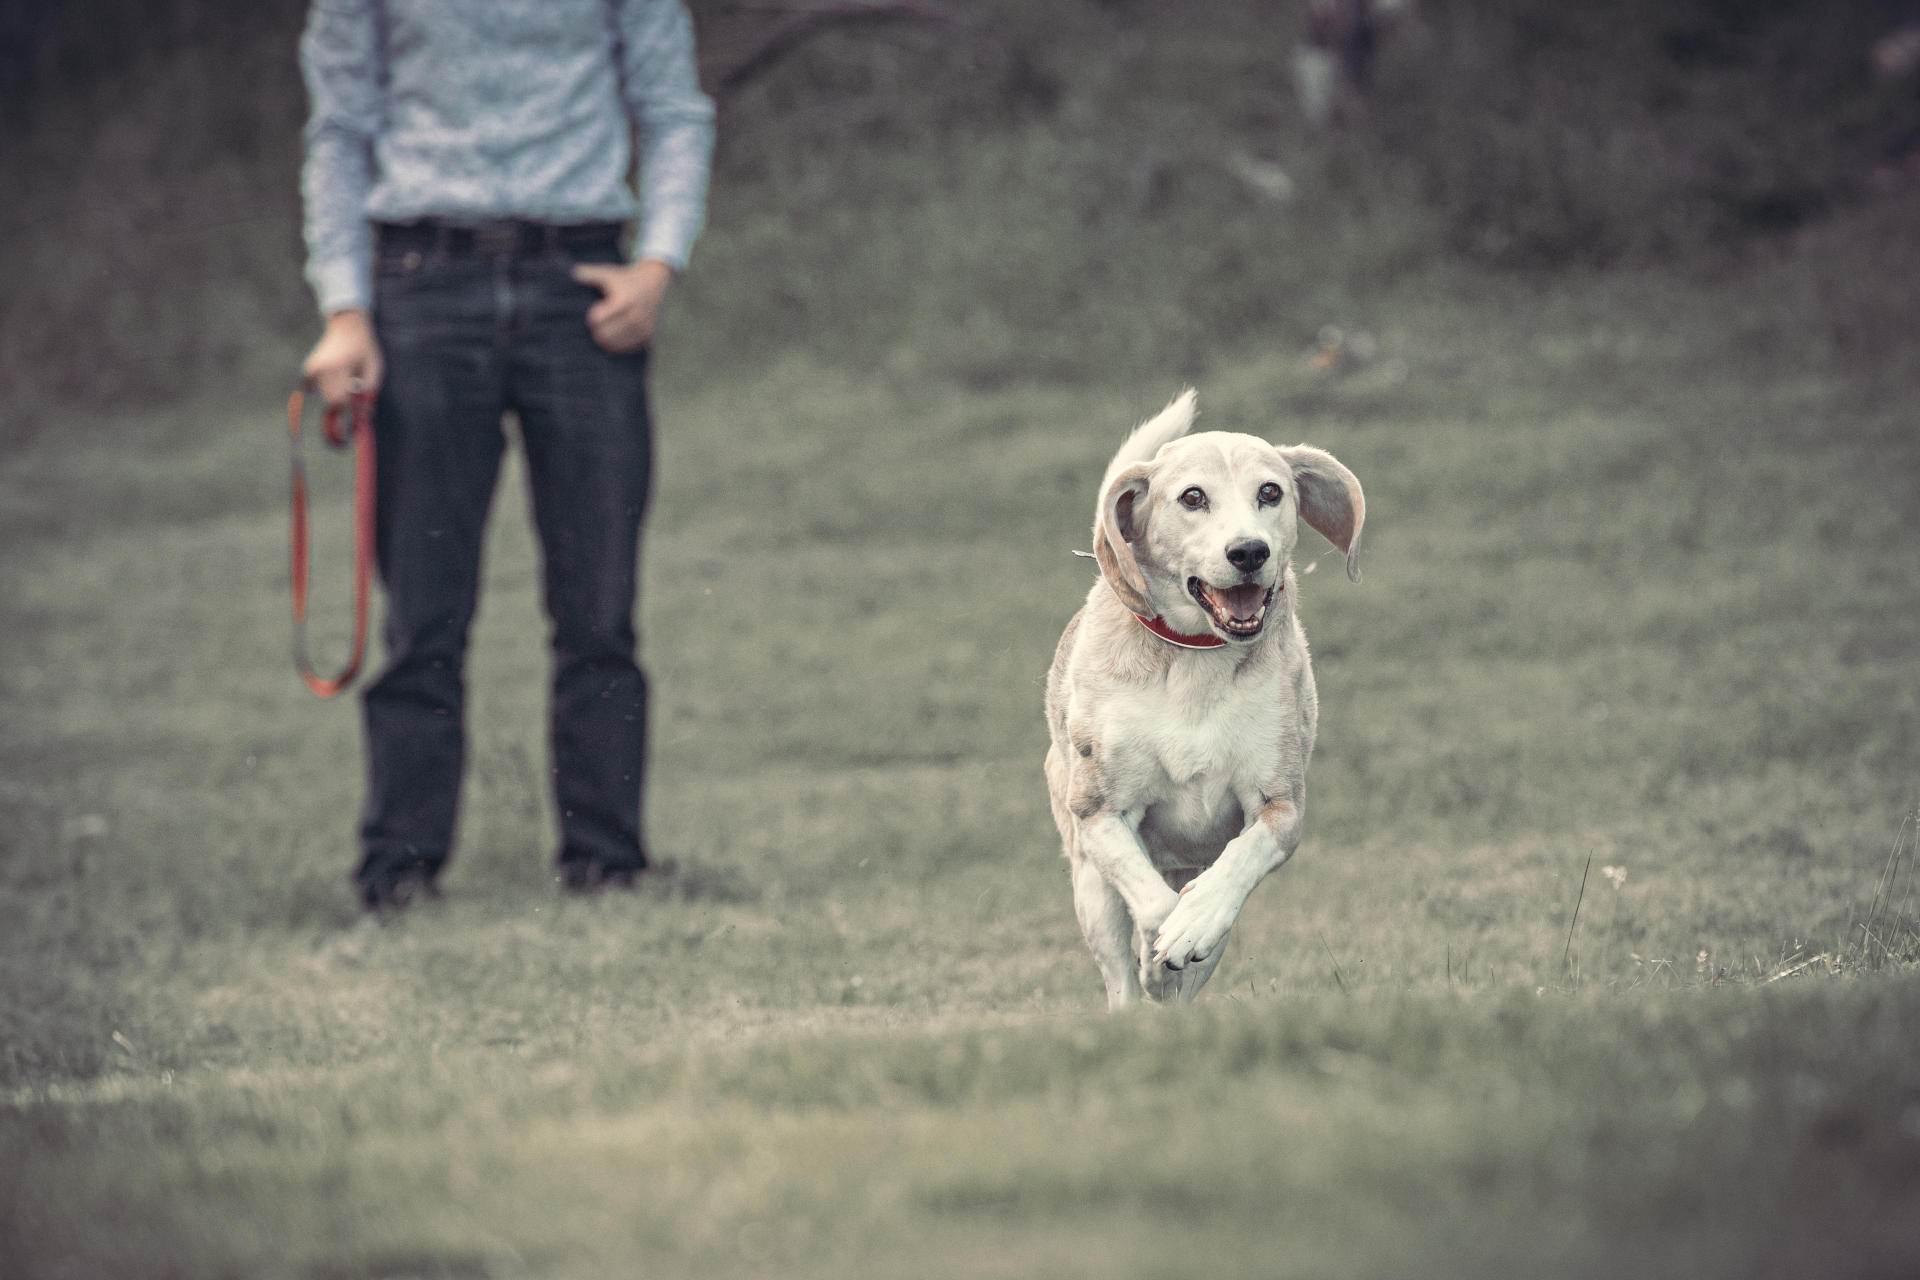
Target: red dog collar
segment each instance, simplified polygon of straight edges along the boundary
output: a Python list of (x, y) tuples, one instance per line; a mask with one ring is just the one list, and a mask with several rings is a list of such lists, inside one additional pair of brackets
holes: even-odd
[(1161, 639), (1181, 647), (1193, 649), (1208, 649), (1225, 646), (1226, 641), (1213, 634), (1188, 635), (1174, 631), (1159, 615), (1150, 619), (1136, 613), (1134, 618), (1147, 630)]

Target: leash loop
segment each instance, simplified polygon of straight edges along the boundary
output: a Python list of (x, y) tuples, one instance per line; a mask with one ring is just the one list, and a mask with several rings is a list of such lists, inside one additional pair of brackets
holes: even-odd
[(361, 392), (351, 396), (347, 406), (327, 405), (322, 418), (322, 433), (328, 444), (338, 449), (352, 448), (354, 455), (354, 495), (353, 618), (350, 657), (342, 669), (330, 678), (317, 675), (309, 658), (307, 639), (307, 602), (309, 582), (309, 549), (307, 489), (302, 434), (305, 383), (291, 392), (287, 409), (291, 452), (291, 561), (293, 652), (296, 666), (307, 687), (320, 698), (333, 698), (343, 691), (357, 674), (364, 658), (369, 628), (371, 587), (375, 558), (375, 454), (372, 422), (373, 394)]

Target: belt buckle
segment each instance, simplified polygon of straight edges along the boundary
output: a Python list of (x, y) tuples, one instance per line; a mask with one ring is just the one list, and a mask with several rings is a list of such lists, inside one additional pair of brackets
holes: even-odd
[(499, 220), (478, 223), (473, 230), (475, 253), (486, 257), (503, 257), (515, 255), (520, 248), (520, 224), (511, 220)]

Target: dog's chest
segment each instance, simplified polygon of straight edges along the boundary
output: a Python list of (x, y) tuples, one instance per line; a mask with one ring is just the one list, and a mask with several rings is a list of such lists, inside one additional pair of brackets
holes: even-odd
[(1282, 707), (1277, 680), (1182, 679), (1175, 675), (1134, 699), (1115, 719), (1123, 775), (1132, 783), (1133, 801), (1143, 809), (1143, 832), (1182, 856), (1208, 846), (1213, 853), (1245, 824), (1240, 797), (1273, 777), (1281, 751)]

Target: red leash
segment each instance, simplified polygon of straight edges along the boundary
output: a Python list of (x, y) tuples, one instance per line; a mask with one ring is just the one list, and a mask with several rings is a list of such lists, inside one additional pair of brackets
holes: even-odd
[(322, 431), (330, 446), (354, 449), (354, 514), (353, 631), (351, 653), (346, 666), (330, 680), (316, 674), (308, 657), (306, 627), (309, 551), (306, 483), (302, 441), (302, 426), (305, 384), (292, 393), (287, 406), (291, 445), (292, 507), (292, 604), (295, 664), (308, 688), (321, 698), (332, 698), (344, 690), (358, 672), (365, 654), (375, 550), (375, 455), (372, 422), (373, 395), (359, 392), (349, 399), (352, 412), (350, 433), (341, 427), (342, 406), (328, 405), (322, 419)]

